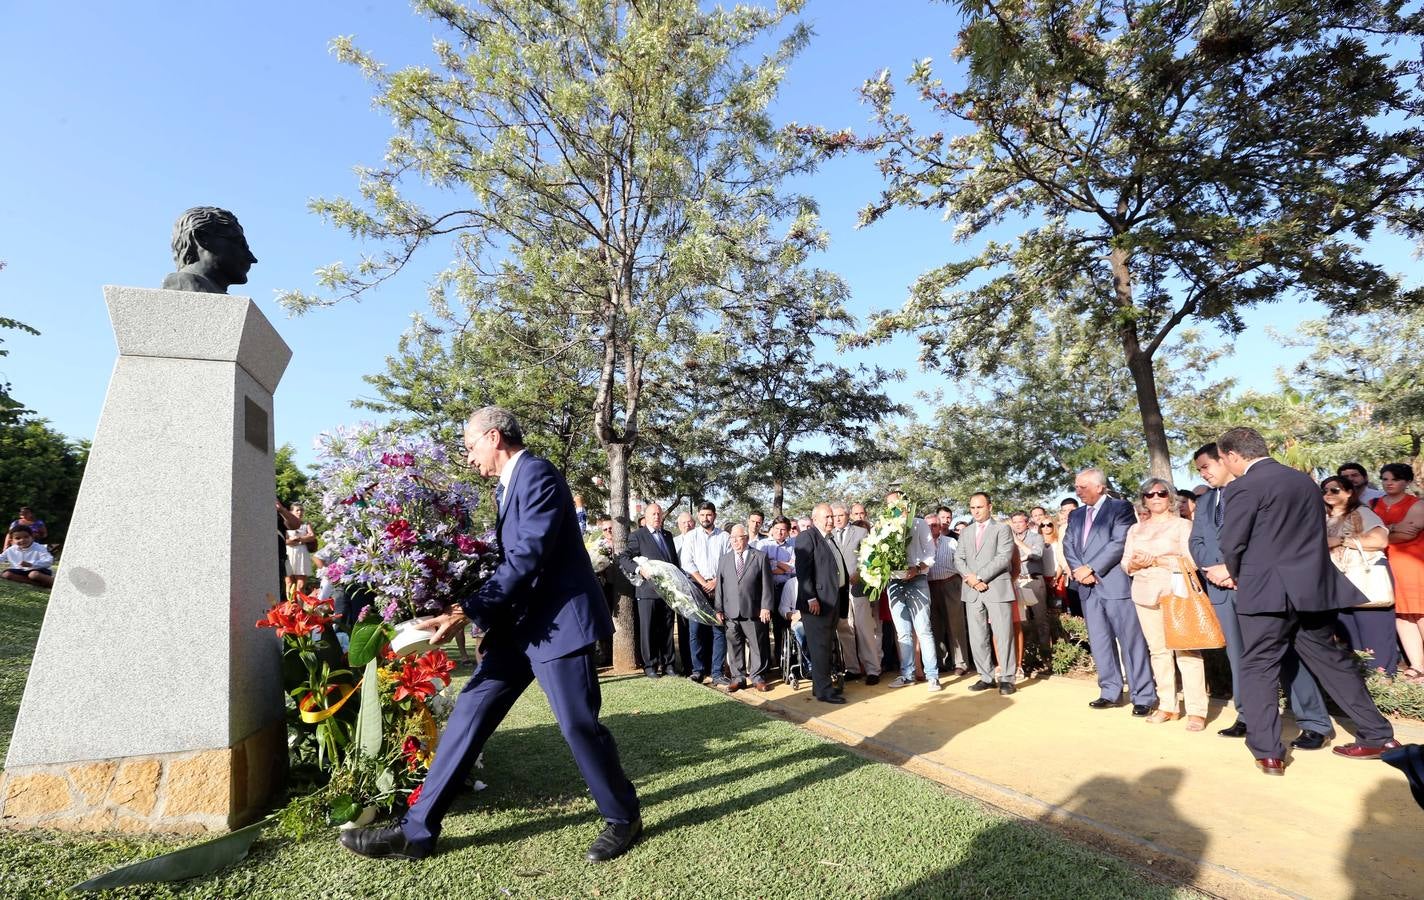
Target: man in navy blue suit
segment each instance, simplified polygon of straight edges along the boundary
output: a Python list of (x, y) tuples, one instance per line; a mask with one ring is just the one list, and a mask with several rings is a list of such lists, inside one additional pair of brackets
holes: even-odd
[(1217, 442), (1220, 459), (1234, 477), (1219, 496), (1227, 511), (1218, 538), (1228, 576), (1224, 587), (1237, 589), (1236, 611), (1243, 642), (1240, 671), (1247, 744), (1261, 773), (1277, 776), (1284, 775), (1285, 751), (1281, 738), (1278, 692), (1282, 660), (1293, 647), (1326, 692), (1355, 725), (1355, 742), (1332, 748), (1333, 754), (1350, 759), (1374, 759), (1399, 746), (1389, 722), (1379, 713), (1350, 654), (1333, 641), (1338, 610), (1362, 604), (1367, 599), (1344, 576), (1330, 559), (1318, 486), (1310, 476), (1271, 459), (1263, 437), (1253, 429), (1238, 426), (1224, 433)]
[(1132, 504), (1106, 496), (1106, 477), (1100, 469), (1089, 468), (1076, 475), (1075, 490), (1084, 505), (1070, 512), (1063, 542), (1064, 554), (1079, 592), (1100, 688), (1100, 697), (1088, 705), (1096, 710), (1118, 706), (1123, 688), (1122, 672), (1126, 668), (1134, 716), (1146, 717), (1159, 700), (1150, 665), (1150, 653), (1131, 599), (1131, 579), (1121, 565), (1127, 531), (1137, 522)]
[(398, 824), (342, 832), (341, 843), (363, 856), (421, 859), (433, 852), (444, 817), (483, 745), (530, 683), (537, 678), (606, 825), (587, 853), (588, 861), (605, 861), (624, 854), (642, 833), (639, 798), (622, 769), (614, 739), (599, 721), (601, 697), (593, 644), (613, 633), (612, 619), (582, 541), (571, 494), (565, 480), (551, 463), (524, 451), (522, 432), (512, 413), (498, 407), (484, 407), (473, 414), (464, 429), (468, 463), (484, 477), (498, 476), (496, 533), (503, 557), (494, 575), (472, 596), (460, 599), (451, 611), (427, 623), (437, 644), (473, 620), (487, 632), (482, 661), (460, 695), (441, 738), (420, 797)]

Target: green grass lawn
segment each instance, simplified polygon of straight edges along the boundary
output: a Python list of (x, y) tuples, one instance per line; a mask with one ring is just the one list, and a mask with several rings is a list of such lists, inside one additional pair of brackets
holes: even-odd
[[(111, 897), (365, 898), (396, 897), (704, 897), (1145, 898), (1175, 895), (1117, 859), (1075, 845), (1043, 828), (1004, 817), (890, 765), (871, 761), (681, 678), (606, 680), (603, 712), (643, 801), (645, 837), (630, 855), (609, 864), (590, 866), (581, 857), (601, 824), (539, 690), (531, 688), (486, 747), (485, 792), (463, 796), (447, 819), (440, 854), (419, 863), (363, 860), (341, 850), (331, 832), (297, 844), (270, 836), (258, 842), (247, 860), (226, 871), (188, 883), (128, 889)], [(120, 864), (180, 845), (159, 840), (0, 832), (0, 897), (63, 896), (65, 887)], [(8, 741), (44, 597), (0, 585), (0, 659), (1, 740)]]

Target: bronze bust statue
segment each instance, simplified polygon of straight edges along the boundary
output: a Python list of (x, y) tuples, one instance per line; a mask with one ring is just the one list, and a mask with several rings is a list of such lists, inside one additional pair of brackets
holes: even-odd
[(161, 287), (171, 290), (225, 294), (230, 285), (247, 283), (247, 271), (258, 261), (249, 248), (241, 226), (232, 212), (214, 207), (195, 207), (184, 212), (173, 226), (172, 247), (177, 271), (166, 276)]

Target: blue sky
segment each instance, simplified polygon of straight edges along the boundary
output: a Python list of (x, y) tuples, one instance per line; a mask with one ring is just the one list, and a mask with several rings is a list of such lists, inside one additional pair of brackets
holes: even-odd
[[(116, 353), (101, 290), (103, 284), (157, 286), (172, 268), (168, 241), (173, 220), (190, 205), (218, 205), (237, 213), (259, 260), (246, 285), (232, 289), (255, 299), (295, 352), (277, 395), (276, 439), (293, 443), (306, 463), (317, 432), (363, 418), (349, 403), (371, 392), (360, 376), (381, 370), (412, 313), (424, 309), (424, 280), (444, 263), (443, 248), (426, 253), (421, 271), (409, 271), (366, 300), (290, 319), (273, 301), (278, 289), (315, 289), (314, 269), (337, 260), (354, 261), (363, 248), (305, 210), (310, 197), (354, 194), (353, 165), (379, 163), (390, 129), (358, 71), (337, 63), (326, 50), (331, 37), (345, 33), (390, 65), (429, 61), (433, 27), (402, 3), (252, 2), (241, 4), (150, 2), (73, 6), (45, 3), (9, 4), (0, 29), (0, 78), (6, 86), (7, 139), (0, 143), (0, 170), (7, 174), (0, 209), (0, 311), (39, 328), (39, 338), (7, 332), (1, 371), (17, 397), (73, 438), (92, 436)], [(910, 0), (874, 5), (852, 0), (812, 0), (807, 13), (818, 35), (791, 69), (776, 112), (783, 121), (863, 128), (870, 111), (858, 103), (857, 86), (884, 66), (901, 76), (916, 57), (947, 61), (957, 30), (954, 6)], [(965, 251), (950, 242), (950, 228), (934, 213), (897, 212), (870, 229), (855, 231), (856, 212), (881, 186), (872, 159), (861, 157), (831, 162), (804, 185), (818, 200), (833, 243), (818, 263), (839, 272), (851, 286), (854, 313), (899, 306), (913, 278), (928, 267)], [(1267, 324), (1288, 330), (1315, 310), (1278, 306), (1253, 313), (1229, 368), (1246, 385), (1269, 387), (1274, 369), (1296, 359), (1264, 333)], [(914, 342), (903, 340), (864, 353), (865, 362), (909, 369), (912, 377), (891, 389), (906, 402), (938, 380), (916, 370)]]

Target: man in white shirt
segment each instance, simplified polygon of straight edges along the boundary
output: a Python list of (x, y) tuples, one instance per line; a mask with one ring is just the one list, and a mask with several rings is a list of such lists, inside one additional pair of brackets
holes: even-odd
[[(680, 555), (680, 563), (695, 585), (702, 591), (710, 607), (714, 604), (718, 567), (721, 557), (729, 548), (728, 534), (716, 525), (716, 506), (709, 501), (701, 504), (697, 513), (697, 527), (684, 535)], [(707, 673), (711, 675), (713, 685), (723, 687), (730, 685), (730, 681), (722, 674), (726, 658), (725, 635), (722, 627), (688, 620), (691, 671), (690, 680), (700, 684)]]
[[(930, 597), (927, 574), (935, 560), (934, 540), (926, 520), (915, 515), (907, 553), (907, 564), (901, 578), (891, 579), (885, 593), (896, 632), (901, 675), (888, 685), (893, 688), (911, 685), (915, 683), (915, 648), (918, 641), (924, 675), (931, 693), (940, 691), (937, 654), (930, 618)], [(904, 502), (900, 491), (892, 491), (884, 498), (887, 506)]]
[(1337, 475), (1351, 484), (1361, 505), (1368, 506), (1376, 499), (1383, 496), (1383, 491), (1369, 483), (1369, 474), (1362, 465), (1356, 462), (1350, 462), (1342, 465), (1337, 469)]
[(932, 603), (931, 627), (935, 632), (937, 647), (944, 646), (944, 654), (941, 660), (945, 668), (952, 668), (956, 676), (967, 675), (970, 662), (970, 653), (966, 609), (960, 593), (960, 578), (954, 562), (956, 541), (947, 531), (953, 520), (953, 512), (949, 507), (941, 506), (935, 515), (929, 519), (935, 550), (935, 561), (927, 574)]

